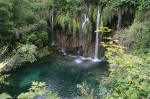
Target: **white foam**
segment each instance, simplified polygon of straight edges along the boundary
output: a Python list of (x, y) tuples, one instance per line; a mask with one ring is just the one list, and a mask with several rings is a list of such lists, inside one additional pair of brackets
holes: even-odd
[(54, 43), (53, 41), (51, 44), (52, 46), (56, 44)]
[(92, 60), (92, 58), (90, 57), (86, 57), (88, 58), (84, 57), (81, 57), (82, 60)]
[(70, 57), (74, 57), (74, 58), (78, 56), (71, 55), (67, 55)]
[(101, 60), (97, 58), (91, 60), (94, 62), (101, 62)]
[(66, 55), (68, 53), (64, 52), (63, 51), (63, 55)]
[(82, 63), (82, 60), (81, 59), (77, 59), (76, 58), (75, 63), (80, 63), (78, 64)]
[(81, 56), (79, 57), (77, 58), (79, 59), (75, 59), (75, 63), (78, 63), (79, 64), (84, 62), (85, 61), (97, 62), (101, 62), (103, 60), (96, 58), (94, 58), (94, 59), (90, 57), (85, 57)]

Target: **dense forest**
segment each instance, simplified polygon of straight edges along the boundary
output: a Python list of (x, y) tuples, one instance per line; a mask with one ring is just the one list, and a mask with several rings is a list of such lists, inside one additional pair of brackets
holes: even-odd
[[(22, 66), (27, 63), (31, 64), (47, 56), (52, 54), (61, 52), (65, 55), (70, 52), (80, 56), (88, 56), (94, 59), (98, 60), (102, 58), (109, 63), (109, 75), (100, 79), (96, 80), (100, 83), (99, 88), (100, 89), (97, 95), (94, 94), (93, 90), (89, 88), (84, 84), (78, 84), (77, 86), (79, 93), (79, 98), (84, 99), (150, 99), (150, 76), (149, 78), (150, 70), (150, 0), (0, 0), (0, 85), (0, 89), (4, 86), (10, 86), (12, 83), (7, 82), (7, 78), (11, 77), (11, 74), (6, 73), (9, 71), (14, 71)], [(34, 81), (29, 89), (29, 92), (24, 93), (20, 90), (20, 95), (17, 96), (18, 99), (40, 99), (36, 96), (42, 96), (43, 94), (46, 99), (61, 99), (58, 94), (47, 90), (45, 86), (45, 82), (40, 82)], [(14, 98), (2, 90), (0, 90), (0, 99)]]

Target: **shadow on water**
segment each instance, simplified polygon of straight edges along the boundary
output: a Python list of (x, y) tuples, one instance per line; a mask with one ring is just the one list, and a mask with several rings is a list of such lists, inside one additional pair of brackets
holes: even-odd
[(75, 57), (56, 55), (53, 55), (46, 57), (35, 63), (31, 64), (27, 64), (23, 66), (22, 67), (10, 72), (12, 74), (11, 75), (8, 80), (10, 83), (10, 85), (5, 87), (4, 91), (5, 91), (9, 94), (15, 97), (16, 96), (22, 92), (27, 92), (29, 88), (31, 85), (32, 81), (39, 81), (46, 82), (46, 87), (47, 89), (52, 91), (53, 92), (58, 92), (60, 97), (63, 99), (66, 98), (72, 98), (77, 96), (78, 95), (76, 85), (79, 84), (80, 84), (85, 81), (91, 87), (89, 88), (94, 88), (96, 91), (98, 84), (96, 80), (97, 78), (101, 78), (102, 76), (106, 76), (108, 73), (108, 67), (106, 62), (103, 62), (95, 63), (89, 60), (85, 60), (81, 63), (77, 63), (75, 62), (76, 58)]

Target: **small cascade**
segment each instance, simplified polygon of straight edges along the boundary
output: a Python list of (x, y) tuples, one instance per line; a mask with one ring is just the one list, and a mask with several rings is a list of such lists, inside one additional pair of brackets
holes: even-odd
[(81, 55), (83, 54), (83, 41), (85, 32), (84, 28), (85, 24), (91, 25), (90, 21), (88, 17), (88, 13), (89, 12), (85, 11), (84, 16), (84, 20), (81, 25), (81, 30), (79, 36), (79, 41), (78, 54)]
[(62, 53), (65, 52), (63, 45), (61, 47), (61, 51)]
[(63, 45), (62, 44), (61, 51), (63, 54), (64, 55), (68, 54), (66, 53)]
[[(94, 57), (95, 61), (99, 61), (98, 57), (98, 53), (99, 41), (99, 34), (100, 33), (96, 32), (96, 36), (95, 49), (95, 53)], [(97, 18), (96, 29), (97, 31), (100, 25), (100, 6), (98, 4), (98, 9)]]
[(89, 18), (88, 19), (87, 14), (84, 14), (84, 22), (82, 24), (82, 30), (84, 33), (84, 26), (86, 22), (90, 23)]
[(82, 56), (83, 54), (83, 39), (84, 31), (84, 27), (86, 20), (86, 14), (84, 14), (84, 22), (82, 23), (81, 30), (79, 34), (79, 41), (78, 52), (77, 53)]
[(74, 62), (79, 64), (85, 62), (89, 61), (94, 63), (97, 62), (105, 61), (104, 57), (103, 56), (100, 60), (96, 60), (90, 57), (85, 57), (81, 56), (79, 57), (75, 57), (76, 59), (75, 58)]
[(62, 43), (61, 46), (61, 51), (63, 54), (64, 55), (68, 54), (65, 52), (66, 44), (65, 46), (66, 42), (66, 38), (65, 29), (62, 30), (61, 43)]
[(51, 45), (55, 45), (54, 40), (54, 12), (53, 7), (50, 12), (50, 17), (51, 29)]
[(64, 44), (62, 44), (61, 47), (61, 51), (63, 54), (64, 55), (68, 54), (65, 52)]
[(121, 29), (121, 25), (122, 15), (120, 13), (118, 16), (117, 29), (116, 31), (119, 31)]

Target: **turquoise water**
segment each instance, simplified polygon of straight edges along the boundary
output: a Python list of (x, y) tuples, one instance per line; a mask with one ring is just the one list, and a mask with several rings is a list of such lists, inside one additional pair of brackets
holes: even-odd
[(19, 68), (14, 71), (11, 71), (11, 75), (8, 80), (10, 82), (10, 86), (7, 86), (4, 90), (12, 96), (15, 97), (22, 92), (27, 92), (31, 85), (32, 81), (39, 81), (46, 82), (46, 88), (51, 91), (54, 92), (58, 92), (58, 95), (63, 99), (70, 99), (75, 97), (78, 95), (76, 85), (79, 84), (80, 84), (85, 81), (90, 88), (94, 88), (96, 92), (98, 84), (96, 80), (96, 79), (106, 75), (108, 74), (108, 67), (106, 63), (104, 62), (95, 63), (89, 60), (83, 60), (79, 63), (75, 61), (78, 59), (79, 60), (81, 59), (77, 57), (64, 56), (58, 55), (52, 55), (38, 61), (38, 62), (31, 64), (27, 64)]

